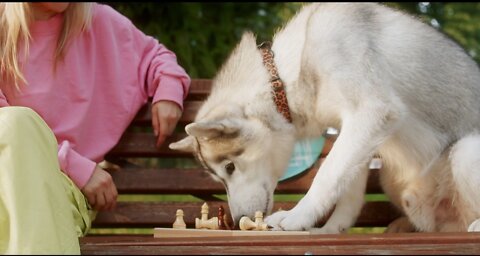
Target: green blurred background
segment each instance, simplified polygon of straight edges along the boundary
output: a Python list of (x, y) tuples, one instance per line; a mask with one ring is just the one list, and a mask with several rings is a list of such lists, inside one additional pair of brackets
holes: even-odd
[[(168, 48), (176, 53), (179, 62), (193, 78), (212, 78), (221, 65), (240, 38), (243, 31), (250, 30), (256, 34), (259, 42), (266, 40), (270, 40), (276, 29), (283, 25), (305, 3), (297, 2), (254, 2), (244, 3), (236, 2), (218, 3), (184, 2), (180, 3), (170, 2), (108, 2), (108, 4), (132, 20), (135, 25), (145, 33), (155, 37)], [(468, 53), (478, 61), (480, 60), (480, 3), (474, 2), (459, 3), (455, 2), (391, 2), (385, 4), (408, 12), (444, 32), (465, 48)]]

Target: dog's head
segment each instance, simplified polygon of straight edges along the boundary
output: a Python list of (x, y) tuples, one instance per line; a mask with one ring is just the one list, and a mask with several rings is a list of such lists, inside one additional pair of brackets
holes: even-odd
[(189, 136), (177, 142), (170, 144), (170, 148), (183, 151), (192, 152), (198, 160), (216, 181), (222, 182), (227, 192), (230, 211), (234, 221), (238, 222), (241, 216), (248, 216), (253, 218), (255, 211), (261, 211), (265, 214), (270, 214), (273, 204), (273, 192), (288, 163), (291, 152), (284, 148), (291, 148), (292, 139), (278, 134), (273, 134), (259, 122), (233, 117), (216, 121), (200, 122), (195, 122), (186, 126), (186, 131)]
[(197, 159), (209, 172), (214, 179), (224, 184), (227, 192), (229, 206), (233, 220), (238, 222), (241, 216), (248, 216), (253, 218), (255, 211), (261, 211), (265, 214), (269, 214), (273, 206), (273, 193), (288, 164), (295, 140), (292, 126), (277, 112), (271, 96), (271, 89), (269, 83), (269, 75), (265, 68), (253, 34), (246, 33), (239, 44), (213, 81), (212, 93), (199, 110), (196, 117), (195, 122), (189, 124), (185, 127), (188, 137), (169, 145), (171, 149), (191, 152)]

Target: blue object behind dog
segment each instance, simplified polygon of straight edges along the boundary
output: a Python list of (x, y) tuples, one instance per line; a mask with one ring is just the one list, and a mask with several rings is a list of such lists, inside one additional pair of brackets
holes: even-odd
[(315, 163), (322, 151), (324, 146), (325, 138), (322, 136), (315, 139), (304, 140), (296, 142), (287, 170), (283, 176), (278, 180), (281, 181), (286, 180), (299, 174), (305, 171)]

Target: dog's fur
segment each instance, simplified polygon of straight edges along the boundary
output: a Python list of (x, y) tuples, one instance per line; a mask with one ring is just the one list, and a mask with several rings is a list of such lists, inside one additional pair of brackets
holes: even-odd
[(480, 72), (476, 63), (454, 42), (428, 25), (400, 12), (378, 4), (366, 3), (322, 3), (306, 5), (274, 38), (272, 48), (280, 77), (285, 83), (293, 123), (289, 123), (276, 109), (272, 99), (269, 78), (253, 33), (245, 33), (239, 44), (214, 79), (211, 94), (198, 113), (195, 122), (186, 127), (188, 137), (169, 146), (174, 149), (193, 152), (210, 170), (213, 177), (225, 185), (233, 218), (237, 220), (243, 215), (253, 216), (255, 210), (262, 210), (269, 215), (273, 202), (273, 192), (288, 163), (295, 141), (301, 138), (320, 136), (329, 127), (338, 128), (340, 133), (331, 151), (320, 168), (308, 192), (293, 209), (276, 213), (266, 218), (267, 223), (277, 229), (290, 230), (309, 229), (336, 204), (335, 211), (325, 225), (317, 232), (336, 233), (344, 231), (354, 223), (362, 206), (368, 172), (367, 165), (374, 154), (378, 153), (384, 161), (381, 177), (382, 186), (394, 204), (404, 211), (405, 217), (393, 222), (388, 231), (467, 231), (480, 231), (480, 103)]

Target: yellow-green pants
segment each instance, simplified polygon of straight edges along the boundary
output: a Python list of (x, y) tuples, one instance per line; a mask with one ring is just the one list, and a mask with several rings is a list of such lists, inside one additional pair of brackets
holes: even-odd
[(0, 111), (0, 254), (80, 254), (78, 237), (82, 236), (88, 231), (95, 213), (89, 210), (88, 204), (82, 193), (74, 184), (60, 169), (57, 154), (57, 142), (52, 131), (34, 110), (23, 107), (2, 107)]

